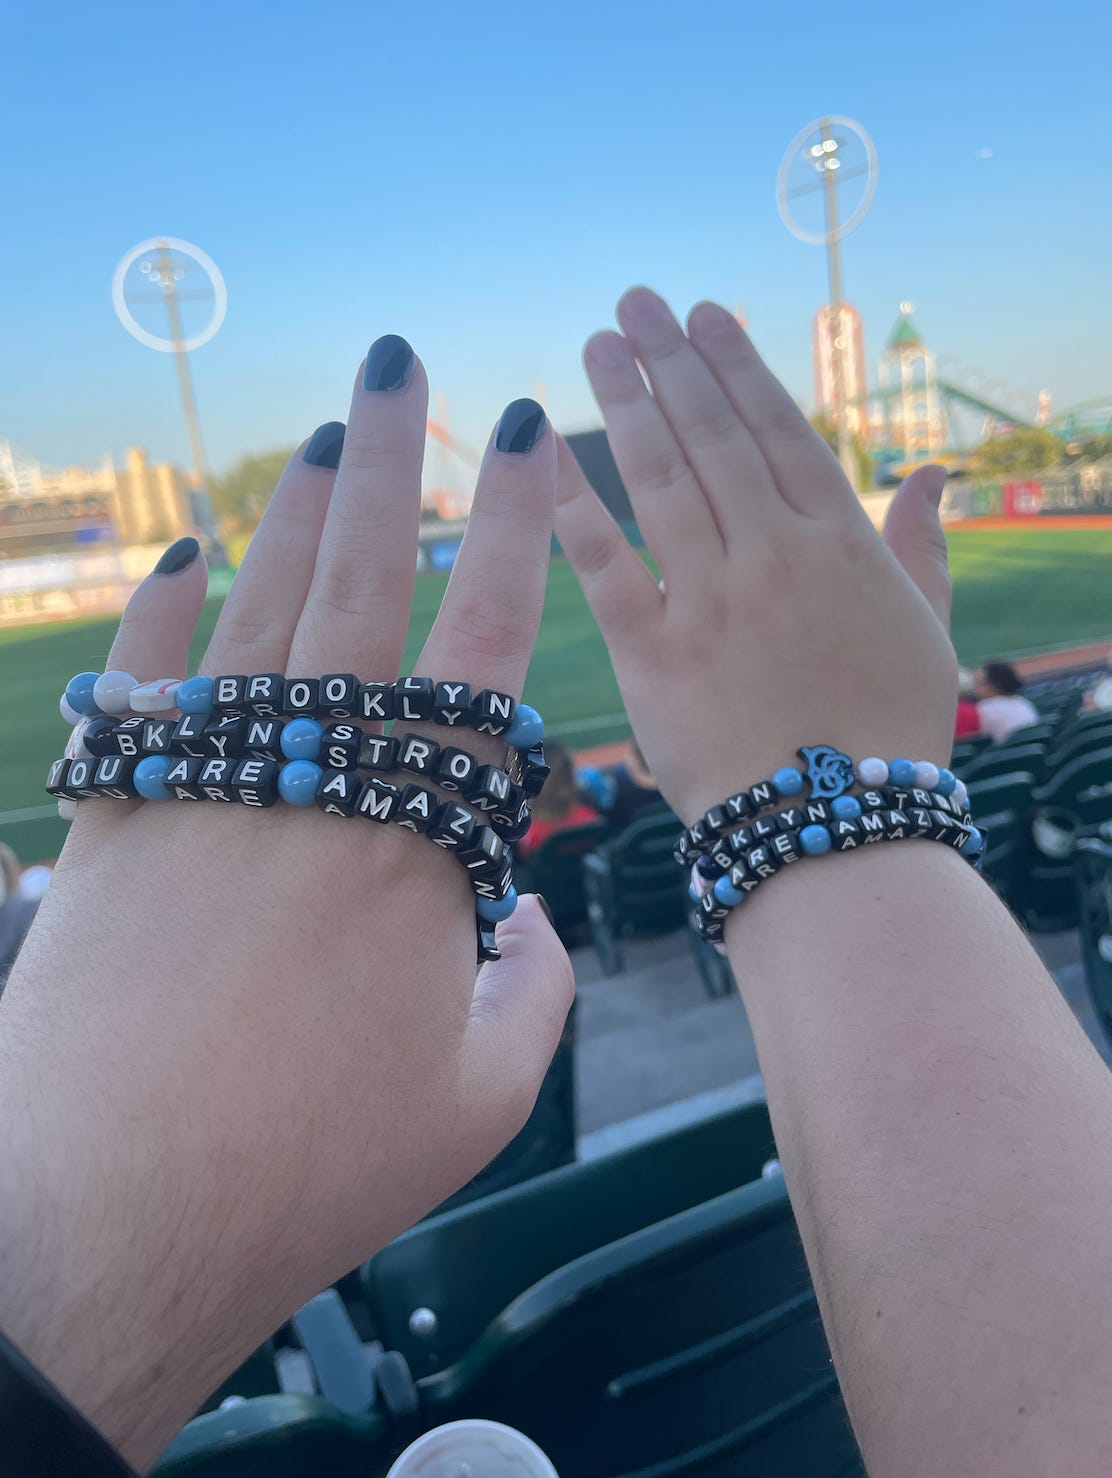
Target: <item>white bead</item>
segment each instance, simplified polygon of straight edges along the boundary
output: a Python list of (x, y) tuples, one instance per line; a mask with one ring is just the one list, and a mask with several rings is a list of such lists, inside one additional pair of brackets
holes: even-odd
[(70, 759), (90, 757), (90, 752), (84, 742), (84, 734), (86, 729), (91, 721), (90, 717), (82, 717), (71, 732), (64, 751), (64, 757)]
[(862, 784), (871, 787), (882, 786), (886, 784), (889, 778), (888, 765), (882, 758), (870, 757), (861, 761), (857, 767), (858, 778)]
[(135, 714), (158, 713), (175, 708), (177, 691), (183, 679), (161, 679), (136, 686), (131, 691), (129, 697), (130, 708)]
[(129, 695), (138, 685), (138, 680), (126, 672), (114, 670), (103, 674), (98, 678), (93, 688), (93, 698), (99, 708), (106, 714), (123, 714), (129, 711)]
[(929, 791), (933, 791), (939, 782), (940, 775), (938, 767), (928, 761), (919, 761), (915, 766), (917, 787)]
[(959, 779), (956, 782), (952, 797), (961, 807), (968, 807), (969, 796), (968, 789), (964, 782)]
[(59, 817), (65, 821), (71, 821), (76, 818), (78, 805), (77, 801), (71, 798), (63, 796), (58, 798), (57, 804)]
[(59, 710), (63, 719), (71, 726), (77, 723), (83, 716), (69, 704), (64, 692), (59, 703)]

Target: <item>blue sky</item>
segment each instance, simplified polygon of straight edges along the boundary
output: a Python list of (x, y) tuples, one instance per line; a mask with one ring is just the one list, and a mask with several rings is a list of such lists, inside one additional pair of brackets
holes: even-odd
[(704, 295), (745, 306), (755, 339), (796, 396), (811, 402), (810, 319), (826, 288), (822, 252), (788, 236), (774, 206), (775, 171), (786, 143), (807, 120), (827, 110), (861, 119), (880, 152), (880, 186), (868, 222), (846, 242), (846, 294), (862, 309), (871, 368), (903, 297), (915, 301), (920, 330), (938, 353), (1011, 384), (1029, 400), (1045, 385), (1059, 408), (1112, 390), (1108, 256), (1112, 230), (1107, 62), (1111, 25), (1097, 4), (773, 5), (564, 0), (551, 6), (480, 3), (340, 3), (27, 4), (6, 16), (0, 184), (5, 205), (0, 280), (0, 435), (55, 466), (142, 443), (158, 458), (187, 456), (170, 361), (132, 342), (113, 316), (108, 288), (115, 262), (132, 243), (162, 232), (195, 241), (219, 262), (229, 286), (229, 315), (218, 337), (193, 358), (210, 461), (219, 471), (242, 453), (295, 442), (323, 419), (344, 417), (353, 371), (369, 341), (386, 330), (406, 334), (423, 357), (459, 436), (479, 447), (503, 404), (543, 382), (556, 424), (571, 430), (597, 421), (578, 357), (586, 334), (612, 321), (615, 298), (632, 281), (647, 280), (682, 310)]

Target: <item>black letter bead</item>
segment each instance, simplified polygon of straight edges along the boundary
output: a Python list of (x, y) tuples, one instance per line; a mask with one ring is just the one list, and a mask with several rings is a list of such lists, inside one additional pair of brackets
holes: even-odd
[(884, 819), (879, 809), (865, 811), (856, 823), (862, 836), (863, 841), (867, 844), (883, 840), (885, 834)]
[(372, 778), (364, 783), (356, 802), (355, 813), (381, 824), (389, 823), (396, 813), (400, 802), (400, 795), (397, 787), (387, 782)]
[(451, 791), (467, 790), (474, 781), (479, 767), (477, 759), (467, 751), (449, 746), (441, 751), (437, 768), (436, 781), (443, 789)]
[(284, 758), (281, 748), (281, 736), (286, 723), (282, 718), (267, 716), (260, 716), (247, 719), (246, 723), (243, 749), (245, 753), (261, 758), (281, 762)]
[(46, 792), (57, 798), (62, 798), (67, 795), (66, 782), (71, 761), (63, 758), (54, 761), (49, 769), (45, 785)]
[(525, 772), (521, 781), (527, 796), (533, 798), (540, 794), (550, 773), (550, 766), (545, 763), (543, 745), (539, 742), (525, 753)]
[(133, 783), (133, 772), (138, 761), (132, 758), (116, 755), (101, 757), (97, 763), (94, 779), (96, 794), (110, 798), (123, 799), (130, 799), (138, 795)]
[(472, 837), (477, 821), (476, 814), (457, 802), (449, 801), (441, 805), (427, 834), (430, 840), (443, 848), (454, 850), (466, 845)]
[(71, 761), (66, 779), (64, 794), (73, 799), (92, 797), (98, 795), (94, 785), (95, 772), (98, 762), (95, 757), (78, 757)]
[(503, 734), (512, 724), (516, 706), (515, 700), (508, 694), (490, 689), (484, 689), (474, 696), (471, 707), (472, 722), (478, 731), (495, 735)]
[(798, 830), (808, 823), (803, 808), (798, 806), (789, 806), (779, 813), (776, 818), (778, 829), (783, 832)]
[(476, 922), (477, 948), (477, 958), (480, 963), (498, 961), (501, 957), (496, 941), (495, 924), (477, 917)]
[(216, 802), (234, 802), (236, 798), (232, 783), (232, 777), (238, 761), (232, 757), (218, 757), (203, 760), (198, 778), (200, 791), (203, 797)]
[(904, 839), (914, 834), (908, 815), (902, 809), (890, 808), (877, 813), (883, 817), (885, 825), (886, 839), (891, 840)]
[(729, 911), (726, 907), (720, 904), (713, 892), (705, 894), (699, 901), (698, 910), (707, 920), (721, 920), (725, 918)]
[(281, 713), (285, 682), (284, 674), (276, 673), (250, 675), (246, 681), (243, 705), (248, 712), (262, 717), (277, 718)]
[(879, 790), (866, 790), (856, 797), (865, 812), (887, 808), (887, 800), (885, 794)]
[(939, 809), (935, 809), (929, 813), (934, 824), (932, 834), (933, 838), (953, 847), (958, 848), (963, 845), (968, 833), (966, 829), (958, 819)]
[(907, 813), (915, 834), (929, 836), (932, 830), (932, 825), (929, 808), (919, 807), (910, 807)]
[(179, 800), (199, 800), (204, 799), (200, 786), (200, 773), (206, 761), (200, 758), (186, 758), (176, 759), (164, 778), (164, 784), (172, 797)]
[(713, 840), (701, 817), (688, 828), (688, 837), (692, 847), (698, 850), (705, 848)]
[(175, 721), (168, 719), (151, 719), (144, 722), (140, 740), (140, 749), (144, 755), (160, 755), (172, 753), (173, 748), (173, 732), (176, 727)]
[[(709, 859), (714, 865), (717, 872), (722, 873), (728, 872), (735, 862), (735, 856), (732, 849), (719, 843), (711, 854)], [(700, 861), (707, 860), (704, 856)]]
[(862, 834), (857, 821), (849, 819), (843, 820), (832, 820), (829, 824), (829, 829), (831, 833), (834, 851), (843, 851), (855, 849), (861, 844)]
[(430, 777), (435, 774), (441, 747), (433, 741), (424, 739), (414, 734), (401, 735), (398, 762), (400, 767), (413, 773)]
[(172, 738), (172, 752), (192, 758), (204, 758), (208, 753), (204, 738), (204, 732), (210, 716), (190, 713), (182, 716), (174, 727)]
[(705, 824), (712, 833), (720, 834), (729, 827), (731, 818), (724, 805), (717, 805), (709, 808), (704, 815), (703, 819)]
[(398, 740), (375, 734), (364, 734), (361, 739), (358, 754), (358, 764), (360, 768), (369, 769), (382, 773), (389, 773), (396, 769), (399, 746)]
[(434, 701), (434, 684), (431, 678), (417, 677), (409, 677), (399, 680), (395, 685), (395, 716), (401, 719), (413, 721), (429, 719), (433, 717)]
[(488, 826), (478, 825), (469, 842), (457, 850), (457, 857), (469, 873), (484, 877), (497, 875), (505, 864), (507, 850), (504, 842)]
[(246, 675), (226, 675), (213, 678), (213, 707), (216, 712), (243, 711), (246, 689), (248, 680)]
[(472, 874), (472, 885), (475, 896), (496, 900), (504, 899), (512, 883), (512, 869), (508, 863), (495, 878), (477, 877)]
[(763, 879), (773, 876), (780, 866), (780, 861), (770, 850), (767, 846), (759, 845), (750, 850), (745, 859), (746, 865), (755, 876)]
[(293, 716), (314, 716), (318, 705), (320, 684), (319, 679), (294, 678), (285, 680), (282, 704), (284, 713)]
[(401, 791), (400, 805), (393, 819), (395, 824), (399, 827), (420, 833), (428, 831), (434, 820), (438, 805), (437, 799), (433, 793), (415, 784), (407, 784)]
[(363, 736), (362, 731), (350, 724), (336, 723), (327, 728), (324, 738), (320, 762), (324, 768), (343, 770), (355, 769), (357, 765)]
[(748, 793), (743, 791), (727, 798), (725, 805), (730, 821), (745, 821), (753, 815), (754, 811), (753, 804)]
[(731, 851), (736, 855), (742, 855), (752, 848), (754, 841), (754, 834), (751, 827), (742, 824), (729, 833), (726, 840)]
[(465, 683), (442, 683), (435, 684), (433, 716), (437, 725), (452, 726), (466, 726), (470, 717), (471, 695), (470, 685)]
[(510, 782), (506, 799), (491, 815), (491, 822), (496, 825), (513, 827), (519, 823), (528, 807), (528, 801), (522, 786)]
[(117, 725), (113, 736), (116, 754), (134, 758), (140, 754), (140, 742), (146, 719), (139, 717), (132, 717), (121, 722)]
[(252, 757), (240, 760), (233, 773), (231, 782), (235, 798), (242, 804), (255, 808), (266, 808), (274, 805), (278, 796), (278, 780), (279, 766), (276, 761)]
[(478, 769), (470, 786), (466, 792), (467, 798), (479, 809), (485, 812), (499, 811), (509, 799), (512, 782), (506, 772), (493, 765), (483, 765)]
[(353, 771), (326, 771), (318, 785), (315, 804), (325, 813), (351, 817), (354, 813), (365, 782)]
[(929, 810), (933, 804), (932, 798), (930, 792), (922, 789), (914, 788), (910, 791), (911, 805), (917, 808)]
[(805, 824), (827, 824), (832, 817), (829, 803), (821, 799), (811, 799), (802, 806), (805, 818)]
[(355, 714), (360, 685), (354, 674), (329, 674), (320, 678), (318, 707), (321, 715), (326, 717), (341, 718), (351, 717)]
[(798, 849), (798, 832), (787, 831), (779, 833), (768, 841), (768, 850), (783, 864), (789, 864), (799, 861), (801, 854)]
[(395, 716), (395, 694), (394, 683), (370, 682), (360, 686), (358, 697), (358, 712), (365, 721), (387, 722)]
[(761, 877), (751, 871), (745, 863), (741, 862), (737, 864), (731, 869), (729, 874), (731, 885), (747, 894), (753, 891), (760, 885)]
[(212, 720), (205, 726), (204, 733), (205, 754), (225, 759), (237, 758), (243, 754), (247, 725), (247, 720), (243, 717), (233, 714), (228, 714)]
[(115, 741), (115, 733), (118, 723), (116, 719), (104, 717), (92, 718), (87, 725), (82, 736), (82, 741), (89, 753), (99, 758), (118, 753)]
[(777, 798), (777, 791), (772, 781), (765, 781), (759, 783), (751, 788), (747, 794), (754, 813), (772, 804)]
[(765, 841), (777, 834), (780, 829), (777, 816), (765, 816), (753, 821), (751, 829), (754, 838), (761, 842)]

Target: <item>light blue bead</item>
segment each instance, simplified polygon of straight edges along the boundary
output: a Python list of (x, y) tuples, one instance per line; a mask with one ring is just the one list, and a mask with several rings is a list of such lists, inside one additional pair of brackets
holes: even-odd
[(151, 755), (139, 760), (133, 773), (134, 784), (140, 795), (149, 800), (167, 800), (172, 798), (163, 781), (173, 762), (170, 757), (162, 755)]
[(323, 726), (317, 720), (309, 718), (295, 718), (287, 723), (281, 733), (280, 746), (283, 754), (287, 759), (312, 761), (319, 758), (321, 751), (324, 731)]
[(719, 903), (727, 907), (732, 907), (742, 902), (745, 896), (742, 891), (733, 886), (728, 876), (723, 876), (718, 878), (714, 885), (714, 894)]
[(511, 746), (522, 749), (530, 748), (542, 740), (544, 732), (544, 722), (538, 711), (528, 705), (517, 704), (513, 721), (503, 737)]
[(74, 676), (67, 685), (65, 692), (65, 698), (72, 708), (83, 716), (91, 717), (99, 715), (101, 711), (93, 696), (93, 688), (100, 674), (89, 672), (83, 672)]
[(798, 794), (803, 790), (804, 780), (802, 773), (794, 767), (784, 767), (776, 772), (773, 777), (773, 783), (781, 797), (790, 797)]
[(805, 854), (811, 856), (820, 856), (829, 852), (832, 847), (832, 838), (828, 828), (818, 824), (812, 824), (803, 828), (800, 833), (800, 845)]
[(511, 884), (504, 899), (499, 900), (484, 898), (476, 899), (476, 911), (479, 917), (488, 922), (499, 922), (508, 918), (515, 910), (518, 900), (518, 895), (515, 888)]
[(688, 896), (693, 903), (699, 903), (701, 895), (697, 892), (693, 883), (688, 885)]
[(183, 681), (177, 690), (176, 705), (182, 713), (205, 715), (213, 712), (213, 678), (202, 676), (194, 676)]
[(318, 787), (323, 775), (322, 767), (308, 760), (296, 759), (284, 765), (279, 772), (278, 783), (279, 794), (288, 804), (296, 806), (308, 806), (314, 804)]
[(854, 820), (862, 816), (862, 807), (860, 803), (854, 796), (842, 795), (834, 799), (831, 804), (832, 816), (838, 821)]
[(910, 760), (903, 758), (899, 758), (889, 761), (889, 781), (893, 786), (902, 787), (914, 786), (916, 782), (916, 771), (915, 764)]
[(985, 845), (985, 838), (983, 833), (975, 826), (970, 829), (970, 835), (960, 849), (961, 853), (968, 858), (975, 858), (979, 856)]
[(939, 781), (935, 788), (937, 793), (945, 797), (951, 795), (956, 786), (956, 777), (949, 769), (941, 768), (939, 772)]

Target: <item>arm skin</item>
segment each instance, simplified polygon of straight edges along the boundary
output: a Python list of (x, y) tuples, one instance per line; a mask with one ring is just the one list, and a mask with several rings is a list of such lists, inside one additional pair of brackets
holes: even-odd
[(1112, 1259), (1112, 1079), (1014, 920), (964, 861), (941, 845), (908, 841), (789, 870), (755, 895), (728, 928), (728, 950), (757, 1041), (782, 1162), (848, 1409), (872, 1478), (978, 1475), (1104, 1475), (1112, 1470), (1112, 1324), (1105, 1299)]

